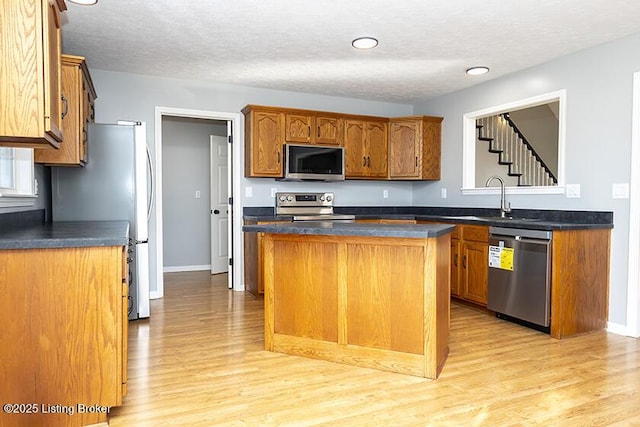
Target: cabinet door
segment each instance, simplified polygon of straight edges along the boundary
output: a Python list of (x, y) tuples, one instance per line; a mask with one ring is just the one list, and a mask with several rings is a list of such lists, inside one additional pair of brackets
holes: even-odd
[(461, 252), (461, 244), (459, 239), (453, 239), (452, 237), (451, 242), (451, 294), (455, 296), (461, 296), (460, 283), (461, 275), (460, 273), (462, 265)]
[(345, 148), (345, 173), (346, 177), (362, 177), (366, 175), (366, 168), (367, 160), (364, 149), (365, 139), (365, 125), (362, 121), (350, 120), (345, 120), (345, 136), (344, 140)]
[(366, 139), (365, 144), (367, 151), (367, 176), (378, 178), (386, 178), (388, 169), (387, 156), (387, 123), (372, 122), (368, 122), (366, 126)]
[(422, 151), (421, 156), (422, 160), (421, 169), (421, 178), (424, 180), (439, 180), (441, 177), (441, 127), (442, 117), (432, 117), (424, 116), (422, 122), (421, 149)]
[(421, 178), (421, 162), (422, 156), (421, 149), (422, 145), (421, 124), (419, 120), (408, 120), (404, 121), (391, 121), (389, 133), (389, 151), (390, 155), (389, 168), (389, 174), (390, 178), (417, 179)]
[(50, 165), (75, 166), (84, 166), (88, 159), (87, 136), (87, 124), (94, 121), (93, 106), (96, 95), (90, 76), (83, 57), (67, 55), (62, 55), (62, 68), (61, 77), (63, 94), (66, 100), (65, 106), (66, 114), (62, 123), (64, 139), (58, 150), (44, 149), (36, 149), (34, 153), (34, 159), (36, 163), (44, 163)]
[(463, 287), (462, 292), (462, 297), (471, 301), (486, 305), (487, 301), (488, 275), (488, 242), (463, 241), (462, 276)]
[(288, 142), (307, 143), (311, 143), (311, 126), (312, 118), (309, 116), (290, 114), (286, 114), (285, 125), (285, 140)]
[(58, 148), (62, 139), (61, 123), (60, 76), (60, 11), (66, 9), (63, 1), (38, 0), (2, 1), (0, 17), (0, 27), (2, 31), (3, 47), (0, 51), (0, 104), (0, 145), (28, 148), (51, 147)]
[(62, 131), (62, 113), (67, 114), (64, 109), (61, 111), (61, 52), (60, 10), (55, 2), (43, 1), (46, 5), (47, 15), (44, 34), (45, 58), (47, 65), (44, 76), (45, 88), (45, 131), (53, 134), (55, 139), (62, 140), (63, 136)]
[(121, 402), (121, 398), (127, 394), (127, 383), (128, 375), (127, 377), (128, 361), (128, 300), (129, 282), (128, 277), (129, 275), (127, 259), (127, 248), (125, 247), (122, 252), (122, 305), (121, 309), (122, 315), (118, 322), (121, 322), (122, 338), (121, 336), (122, 344), (122, 350), (121, 355), (122, 359), (121, 364), (121, 382), (122, 386), (120, 398), (120, 404)]
[(245, 175), (249, 177), (281, 177), (283, 172), (282, 167), (282, 149), (284, 134), (284, 118), (282, 113), (265, 111), (254, 111), (249, 114), (249, 119), (246, 124), (247, 125), (249, 138), (247, 139), (249, 146), (244, 149), (250, 152), (250, 156), (245, 157), (249, 164), (245, 168)]
[(319, 144), (334, 145), (342, 145), (342, 119), (334, 117), (316, 116), (315, 119), (315, 143)]

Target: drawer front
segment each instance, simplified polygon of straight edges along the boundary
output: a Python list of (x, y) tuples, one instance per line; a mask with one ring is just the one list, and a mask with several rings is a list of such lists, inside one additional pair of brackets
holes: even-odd
[(462, 237), (464, 240), (468, 240), (482, 242), (488, 242), (488, 235), (489, 235), (487, 226), (478, 226), (466, 225), (461, 227), (462, 229)]

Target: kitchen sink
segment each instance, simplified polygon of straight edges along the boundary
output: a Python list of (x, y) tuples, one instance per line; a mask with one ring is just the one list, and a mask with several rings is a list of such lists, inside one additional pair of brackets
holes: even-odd
[(509, 216), (505, 217), (498, 216), (495, 216), (491, 217), (477, 217), (481, 220), (495, 221), (499, 220), (514, 221), (538, 221), (541, 219), (535, 218), (531, 218), (513, 217)]
[(443, 216), (442, 219), (459, 220), (482, 221), (537, 221), (541, 220), (537, 218), (527, 218), (515, 217), (507, 216), (509, 217), (493, 216), (484, 216), (464, 215), (459, 216)]

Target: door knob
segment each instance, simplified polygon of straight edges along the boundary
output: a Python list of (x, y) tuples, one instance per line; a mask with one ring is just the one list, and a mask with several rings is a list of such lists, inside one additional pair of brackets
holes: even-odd
[(218, 213), (219, 215), (220, 211), (216, 209), (212, 211), (214, 212), (213, 213), (217, 215)]

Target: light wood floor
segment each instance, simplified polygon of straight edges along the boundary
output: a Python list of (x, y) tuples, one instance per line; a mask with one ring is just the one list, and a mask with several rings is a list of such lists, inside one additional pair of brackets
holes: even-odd
[(374, 426), (567, 426), (640, 425), (640, 344), (637, 340), (603, 332), (589, 334), (558, 341), (542, 333), (496, 319), (463, 306), (452, 304), (450, 354), (440, 379), (436, 381), (263, 351), (263, 302), (245, 294), (226, 290), (226, 275), (211, 276), (206, 272), (165, 274), (165, 299), (152, 301), (151, 319), (131, 322), (129, 341), (129, 390), (122, 407), (111, 410), (110, 426), (211, 426), (215, 425), (246, 426), (297, 425)]

